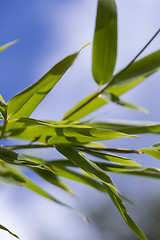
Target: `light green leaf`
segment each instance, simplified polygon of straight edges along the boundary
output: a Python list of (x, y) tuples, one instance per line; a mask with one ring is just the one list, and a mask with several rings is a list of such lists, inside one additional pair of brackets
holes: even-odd
[(96, 23), (94, 38), (93, 43), (92, 64), (92, 68), (93, 76), (96, 82), (100, 85), (102, 85), (106, 83), (111, 79), (114, 69), (116, 60), (117, 50), (117, 14), (116, 5), (114, 0), (99, 0), (98, 5)]
[[(119, 96), (132, 88), (143, 81), (144, 80), (150, 75), (157, 71), (160, 67), (160, 50), (158, 51), (153, 53), (135, 62), (120, 75), (120, 73), (118, 73), (113, 77), (113, 81), (109, 88), (105, 91), (109, 91), (118, 97)], [(102, 94), (99, 94), (99, 92), (95, 92), (84, 99), (80, 102), (73, 108), (65, 114), (64, 119), (73, 121), (74, 120), (78, 120), (99, 108), (108, 102), (103, 99)]]
[(105, 171), (98, 167), (95, 163), (90, 160), (85, 156), (79, 153), (78, 152), (75, 148), (70, 145), (65, 144), (61, 144), (56, 146), (57, 150), (62, 154), (68, 159), (74, 163), (82, 169), (88, 173), (89, 173), (99, 179), (103, 183), (106, 190), (113, 202), (117, 208), (128, 225), (137, 236), (142, 240), (147, 240), (147, 239), (143, 233), (134, 222), (129, 215), (120, 197), (116, 191), (112, 181)]
[(160, 133), (160, 123), (158, 122), (141, 121), (121, 120), (116, 120), (112, 119), (105, 122), (98, 122), (88, 123), (88, 125), (94, 127), (98, 128), (115, 130), (121, 132), (129, 134), (134, 134), (151, 133)]
[[(88, 114), (98, 108), (110, 102), (126, 107), (141, 111), (145, 113), (148, 113), (148, 110), (140, 106), (135, 105), (125, 101), (121, 99), (107, 90), (99, 95), (91, 101), (90, 100), (92, 98), (96, 95), (94, 94), (93, 94), (86, 98), (78, 104), (73, 108), (68, 111), (64, 116), (63, 119), (65, 120), (72, 121), (77, 120)], [(83, 107), (84, 104), (89, 101), (91, 102), (88, 103)]]
[(0, 160), (5, 162), (8, 163), (18, 165), (33, 166), (33, 167), (36, 166), (40, 166), (40, 164), (33, 161), (22, 155), (7, 149), (2, 147), (0, 147)]
[(0, 52), (4, 51), (5, 49), (11, 46), (19, 41), (20, 40), (17, 40), (10, 42), (4, 45), (0, 46)]
[(33, 119), (20, 119), (13, 121), (9, 122), (6, 129), (6, 133), (8, 133), (8, 137), (22, 139), (32, 141), (37, 140), (35, 141), (52, 144), (61, 143), (72, 143), (78, 145), (82, 143), (84, 143), (94, 141), (100, 141), (114, 139), (122, 137), (136, 137), (134, 136), (125, 134), (110, 130), (101, 129), (89, 127), (84, 125), (56, 125)]
[(84, 151), (82, 146), (81, 151), (83, 151), (89, 154), (102, 159), (105, 160), (112, 162), (118, 163), (122, 165), (129, 166), (140, 166), (139, 164), (130, 159), (116, 155), (107, 153), (105, 153), (102, 151), (86, 150), (85, 148)]
[[(116, 74), (111, 81), (109, 90), (114, 94), (118, 96), (122, 94), (127, 91), (141, 82), (150, 75), (160, 69), (160, 50), (157, 51), (135, 62), (121, 74), (119, 73)], [(123, 71), (122, 69), (121, 72)]]
[(7, 118), (7, 105), (1, 95), (0, 96), (0, 113), (6, 121)]
[(67, 70), (69, 69), (78, 55), (80, 51), (67, 57), (60, 62), (58, 63), (48, 72), (39, 80), (9, 100), (8, 105), (8, 115), (13, 119), (21, 117), (29, 117), (31, 114), (56, 84), (62, 77)]
[(19, 237), (15, 234), (13, 233), (8, 229), (2, 225), (0, 223), (0, 229), (4, 230), (11, 234), (13, 236), (19, 239)]
[(22, 177), (16, 174), (18, 173), (11, 171), (10, 170), (7, 166), (8, 165), (3, 165), (5, 164), (1, 165), (0, 166), (0, 182), (7, 184), (18, 185), (23, 186), (25, 183), (25, 179)]
[(142, 151), (142, 152), (147, 154), (151, 156), (160, 160), (160, 151), (158, 150), (144, 148), (140, 150)]

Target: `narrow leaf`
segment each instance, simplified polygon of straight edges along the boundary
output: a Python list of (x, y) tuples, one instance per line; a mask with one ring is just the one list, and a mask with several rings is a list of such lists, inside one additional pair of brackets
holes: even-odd
[(78, 145), (81, 143), (84, 143), (94, 141), (100, 141), (114, 139), (122, 137), (136, 137), (134, 136), (125, 134), (110, 130), (105, 129), (93, 128), (89, 126), (81, 125), (56, 125), (33, 119), (19, 119), (12, 122), (13, 121), (9, 122), (6, 129), (6, 133), (8, 133), (8, 137), (22, 139), (31, 141), (35, 141), (52, 144), (61, 143), (72, 143)]
[(117, 192), (116, 193), (115, 187), (109, 176), (107, 175), (105, 171), (104, 171), (100, 168), (94, 163), (86, 157), (79, 153), (78, 152), (75, 148), (70, 145), (66, 145), (62, 144), (63, 145), (57, 145), (56, 147), (58, 151), (62, 154), (68, 159), (73, 162), (85, 171), (98, 178), (104, 185), (108, 194), (110, 195), (110, 197), (117, 208), (128, 225), (137, 236), (142, 240), (147, 240), (147, 239), (143, 233), (134, 222), (129, 215), (120, 197)]
[(8, 114), (11, 115), (10, 118), (29, 117), (31, 114), (56, 84), (62, 77), (64, 74), (71, 66), (78, 55), (80, 51), (67, 57), (58, 63), (48, 72), (40, 79), (32, 85), (15, 96), (9, 100), (8, 105)]
[(142, 152), (147, 154), (151, 156), (160, 160), (160, 151), (158, 150), (144, 148), (140, 150), (142, 151)]
[(6, 166), (8, 165), (0, 165), (0, 182), (7, 184), (17, 185), (22, 186), (25, 184), (25, 179), (17, 174), (16, 172), (10, 171), (10, 169)]
[(0, 52), (4, 51), (5, 49), (11, 46), (19, 41), (20, 40), (17, 40), (10, 42), (4, 45), (0, 46)]
[(129, 134), (134, 134), (151, 133), (160, 133), (160, 123), (158, 122), (141, 121), (121, 120), (116, 120), (112, 119), (105, 122), (96, 122), (90, 123), (87, 125), (92, 126), (98, 128), (115, 130), (121, 132)]
[(19, 239), (19, 237), (15, 234), (13, 233), (8, 229), (2, 225), (0, 223), (0, 229), (4, 230), (11, 234), (13, 236)]
[(98, 3), (97, 14), (95, 31), (93, 43), (92, 64), (92, 68), (93, 76), (96, 82), (100, 85), (102, 85), (106, 83), (111, 79), (114, 69), (116, 60), (117, 50), (117, 14), (116, 5), (114, 0), (99, 0)]
[(0, 113), (6, 121), (7, 118), (7, 105), (1, 95), (0, 96)]
[[(159, 50), (135, 62), (121, 75), (118, 73), (113, 77), (113, 81), (109, 88), (108, 88), (107, 92), (109, 91), (118, 97), (119, 96), (137, 85), (147, 78), (150, 75), (159, 70), (160, 66), (160, 50)], [(95, 92), (84, 99), (80, 102), (73, 108), (65, 114), (64, 119), (67, 120), (78, 120), (99, 108), (108, 102), (103, 99), (102, 95), (97, 92)]]

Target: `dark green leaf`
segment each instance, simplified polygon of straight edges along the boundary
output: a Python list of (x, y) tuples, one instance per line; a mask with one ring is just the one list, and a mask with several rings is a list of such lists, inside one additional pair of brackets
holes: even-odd
[(58, 172), (58, 171), (53, 165), (52, 170), (55, 171), (56, 171), (56, 175), (52, 172), (48, 170), (43, 169), (33, 168), (34, 171), (41, 177), (50, 183), (56, 186), (61, 188), (62, 189), (73, 195), (73, 194), (70, 188), (64, 183), (58, 179), (57, 175), (59, 175)]
[(16, 172), (12, 171), (9, 170), (11, 169), (6, 166), (8, 165), (3, 165), (5, 164), (1, 165), (0, 166), (0, 182), (8, 184), (18, 185), (23, 186), (25, 183), (25, 179), (22, 177), (18, 175), (17, 174)]
[(8, 229), (2, 225), (0, 225), (0, 229), (7, 231), (9, 233), (13, 236), (19, 239), (19, 237), (15, 234), (13, 233)]
[(93, 43), (92, 65), (92, 68), (93, 76), (96, 82), (100, 85), (102, 85), (106, 83), (111, 79), (114, 69), (116, 60), (117, 50), (117, 14), (116, 5), (114, 0), (99, 0), (98, 5), (96, 23), (94, 38)]
[(0, 96), (0, 113), (6, 121), (7, 118), (7, 105), (1, 95)]
[(134, 222), (129, 215), (120, 197), (117, 192), (116, 193), (115, 187), (109, 176), (107, 175), (105, 171), (104, 171), (96, 165), (96, 164), (80, 153), (73, 147), (70, 145), (64, 144), (60, 144), (56, 146), (57, 150), (62, 154), (68, 159), (74, 163), (82, 169), (88, 173), (95, 176), (97, 178), (103, 183), (106, 190), (113, 202), (117, 208), (128, 225), (137, 236), (142, 240), (147, 240), (147, 239), (143, 233)]

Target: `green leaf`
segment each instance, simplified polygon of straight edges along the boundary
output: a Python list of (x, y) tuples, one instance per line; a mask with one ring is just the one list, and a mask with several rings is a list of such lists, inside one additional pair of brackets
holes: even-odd
[(29, 117), (31, 114), (56, 84), (62, 77), (64, 74), (71, 66), (78, 55), (80, 51), (67, 57), (58, 63), (48, 72), (39, 80), (9, 100), (8, 105), (8, 114), (12, 119), (22, 117)]
[(3, 165), (5, 164), (1, 165), (0, 166), (0, 182), (7, 184), (17, 185), (22, 186), (25, 184), (25, 179), (22, 177), (16, 174), (18, 173), (11, 171), (10, 170), (7, 166), (8, 165)]
[[(109, 88), (104, 92), (109, 91), (113, 94), (117, 96), (117, 97), (126, 92), (140, 83), (144, 80), (150, 75), (157, 71), (160, 67), (160, 50), (158, 51), (153, 53), (135, 62), (120, 75), (120, 73), (118, 73), (113, 77), (113, 81)], [(80, 102), (73, 108), (65, 114), (64, 119), (67, 120), (78, 120), (99, 108), (105, 104), (109, 102), (105, 100), (104, 101), (103, 95), (98, 92), (95, 92), (84, 99)]]
[(50, 167), (57, 171), (57, 175), (61, 177), (66, 178), (73, 181), (87, 185), (96, 189), (104, 192), (104, 187), (98, 182), (89, 176), (78, 172), (73, 171), (70, 169), (65, 168), (69, 166), (76, 167), (78, 167), (75, 164), (67, 160), (55, 160), (48, 163)]
[(102, 85), (106, 83), (111, 79), (114, 69), (116, 61), (117, 49), (117, 15), (116, 4), (114, 0), (99, 0), (98, 5), (96, 23), (94, 38), (93, 43), (92, 64), (92, 68), (93, 76), (96, 82), (100, 85)]
[(84, 125), (55, 125), (50, 123), (37, 120), (33, 119), (19, 119), (10, 122), (9, 121), (6, 129), (6, 133), (8, 133), (8, 137), (13, 138), (23, 139), (24, 140), (35, 141), (52, 144), (61, 143), (72, 143), (78, 145), (82, 143), (84, 143), (94, 141), (100, 141), (114, 139), (122, 137), (134, 137), (131, 135), (129, 135), (110, 130), (101, 129), (89, 127)]
[(94, 127), (98, 128), (115, 130), (121, 132), (129, 134), (134, 134), (151, 133), (160, 133), (160, 123), (156, 122), (139, 121), (115, 120), (112, 119), (105, 122), (98, 122), (88, 123), (88, 125)]
[(144, 148), (140, 150), (142, 151), (142, 152), (147, 154), (151, 156), (160, 160), (160, 151), (158, 150)]
[(83, 151), (98, 158), (112, 162), (114, 162), (118, 163), (122, 165), (129, 166), (140, 166), (139, 164), (130, 159), (116, 155), (107, 153), (105, 153), (102, 151), (86, 150), (85, 148), (84, 151), (82, 146), (81, 151)]
[(13, 233), (8, 229), (2, 225), (0, 223), (0, 229), (4, 230), (11, 234), (13, 236), (19, 239), (19, 237), (15, 234)]
[(7, 118), (7, 105), (1, 95), (0, 96), (0, 113), (6, 121)]
[(57, 169), (53, 167), (52, 170), (55, 171), (56, 171), (56, 175), (52, 172), (48, 170), (43, 169), (33, 168), (34, 172), (35, 172), (41, 177), (48, 182), (64, 190), (73, 195), (73, 194), (70, 188), (64, 183), (58, 179), (57, 175), (59, 175), (58, 172), (58, 170)]
[(61, 144), (56, 146), (57, 150), (62, 154), (68, 159), (74, 163), (82, 169), (88, 173), (95, 176), (96, 177), (103, 183), (106, 190), (113, 202), (117, 208), (128, 225), (137, 236), (142, 240), (147, 240), (147, 239), (143, 233), (134, 222), (129, 215), (120, 197), (116, 191), (114, 186), (109, 176), (100, 168), (93, 162), (83, 155), (79, 153), (78, 152), (75, 148), (70, 145), (65, 144)]
[(0, 147), (0, 160), (5, 162), (8, 163), (18, 165), (34, 166), (32, 167), (36, 166), (40, 166), (40, 164), (39, 163), (35, 163), (35, 162), (22, 155), (7, 149), (2, 147)]
[(157, 51), (135, 62), (121, 74), (120, 74), (123, 70), (115, 75), (110, 83), (110, 87), (109, 90), (114, 94), (118, 96), (122, 94), (127, 91), (141, 82), (150, 75), (160, 69), (160, 50)]
[(0, 46), (0, 52), (4, 51), (5, 49), (11, 46), (19, 41), (20, 40), (17, 40), (10, 42), (4, 45)]
[(19, 171), (18, 171), (15, 169), (7, 166), (7, 169), (11, 172), (16, 173), (18, 177), (19, 176), (21, 178), (25, 179), (25, 182), (24, 187), (25, 187), (34, 192), (46, 198), (59, 204), (63, 206), (68, 207), (72, 209), (72, 207), (71, 207), (68, 205), (67, 205), (64, 203), (58, 200), (49, 194), (44, 190), (33, 182), (23, 174)]
[(129, 215), (126, 209), (124, 204), (121, 199), (119, 195), (118, 195), (113, 187), (106, 184), (104, 184), (106, 188), (106, 190), (110, 196), (110, 197), (117, 208), (121, 214), (123, 218), (133, 232), (142, 240), (147, 240), (146, 236), (143, 233), (138, 227)]
[(99, 95), (86, 105), (83, 108), (83, 104), (84, 104), (92, 98), (96, 94), (93, 94), (86, 98), (81, 102), (71, 109), (64, 115), (63, 119), (66, 120), (73, 121), (77, 119), (77, 120), (88, 114), (98, 108), (110, 102), (126, 107), (141, 111), (145, 113), (148, 113), (148, 110), (140, 106), (135, 105), (125, 101), (121, 99), (107, 90)]

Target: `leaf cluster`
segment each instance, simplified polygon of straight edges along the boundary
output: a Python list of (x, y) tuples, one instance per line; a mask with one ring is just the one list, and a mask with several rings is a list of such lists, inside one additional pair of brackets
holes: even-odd
[[(160, 123), (124, 121), (113, 121), (97, 122), (93, 120), (83, 121), (82, 118), (106, 104), (110, 102), (140, 111), (147, 112), (143, 107), (124, 101), (120, 96), (146, 79), (160, 68), (160, 50), (156, 51), (145, 57), (137, 61), (137, 58), (153, 39), (157, 35), (159, 30), (155, 35), (135, 58), (124, 68), (114, 75), (114, 71), (117, 54), (117, 15), (116, 2), (113, 0), (98, 0), (97, 14), (95, 30), (93, 42), (92, 61), (92, 68), (93, 78), (98, 86), (98, 90), (84, 99), (66, 113), (61, 121), (34, 119), (30, 117), (32, 113), (38, 106), (41, 102), (60, 80), (73, 63), (85, 46), (75, 53), (65, 58), (57, 64), (39, 80), (13, 97), (6, 103), (0, 94), (0, 112), (3, 122), (0, 126), (0, 139), (18, 139), (23, 140), (23, 144), (17, 145), (0, 146), (0, 181), (7, 184), (23, 186), (38, 194), (64, 206), (72, 208), (63, 202), (52, 196), (24, 175), (18, 167), (19, 166), (31, 169), (43, 179), (69, 193), (73, 194), (72, 190), (61, 179), (66, 178), (79, 183), (85, 184), (109, 195), (109, 196), (132, 231), (142, 240), (146, 240), (146, 237), (129, 215), (122, 200), (122, 196), (109, 176), (108, 172), (155, 178), (160, 178), (160, 169), (144, 167), (134, 159), (126, 157), (122, 157), (120, 153), (135, 153), (139, 154), (144, 153), (160, 159), (159, 144), (155, 144), (151, 149), (143, 148), (144, 149), (109, 148), (98, 142), (125, 137), (136, 137), (135, 134), (160, 133)], [(55, 148), (61, 155), (61, 159), (55, 159), (51, 161), (34, 156), (18, 153), (18, 149), (33, 149), (35, 148)], [(0, 47), (0, 52), (15, 43), (14, 41)], [(1, 225), (0, 228), (7, 231), (18, 238), (17, 236)]]

